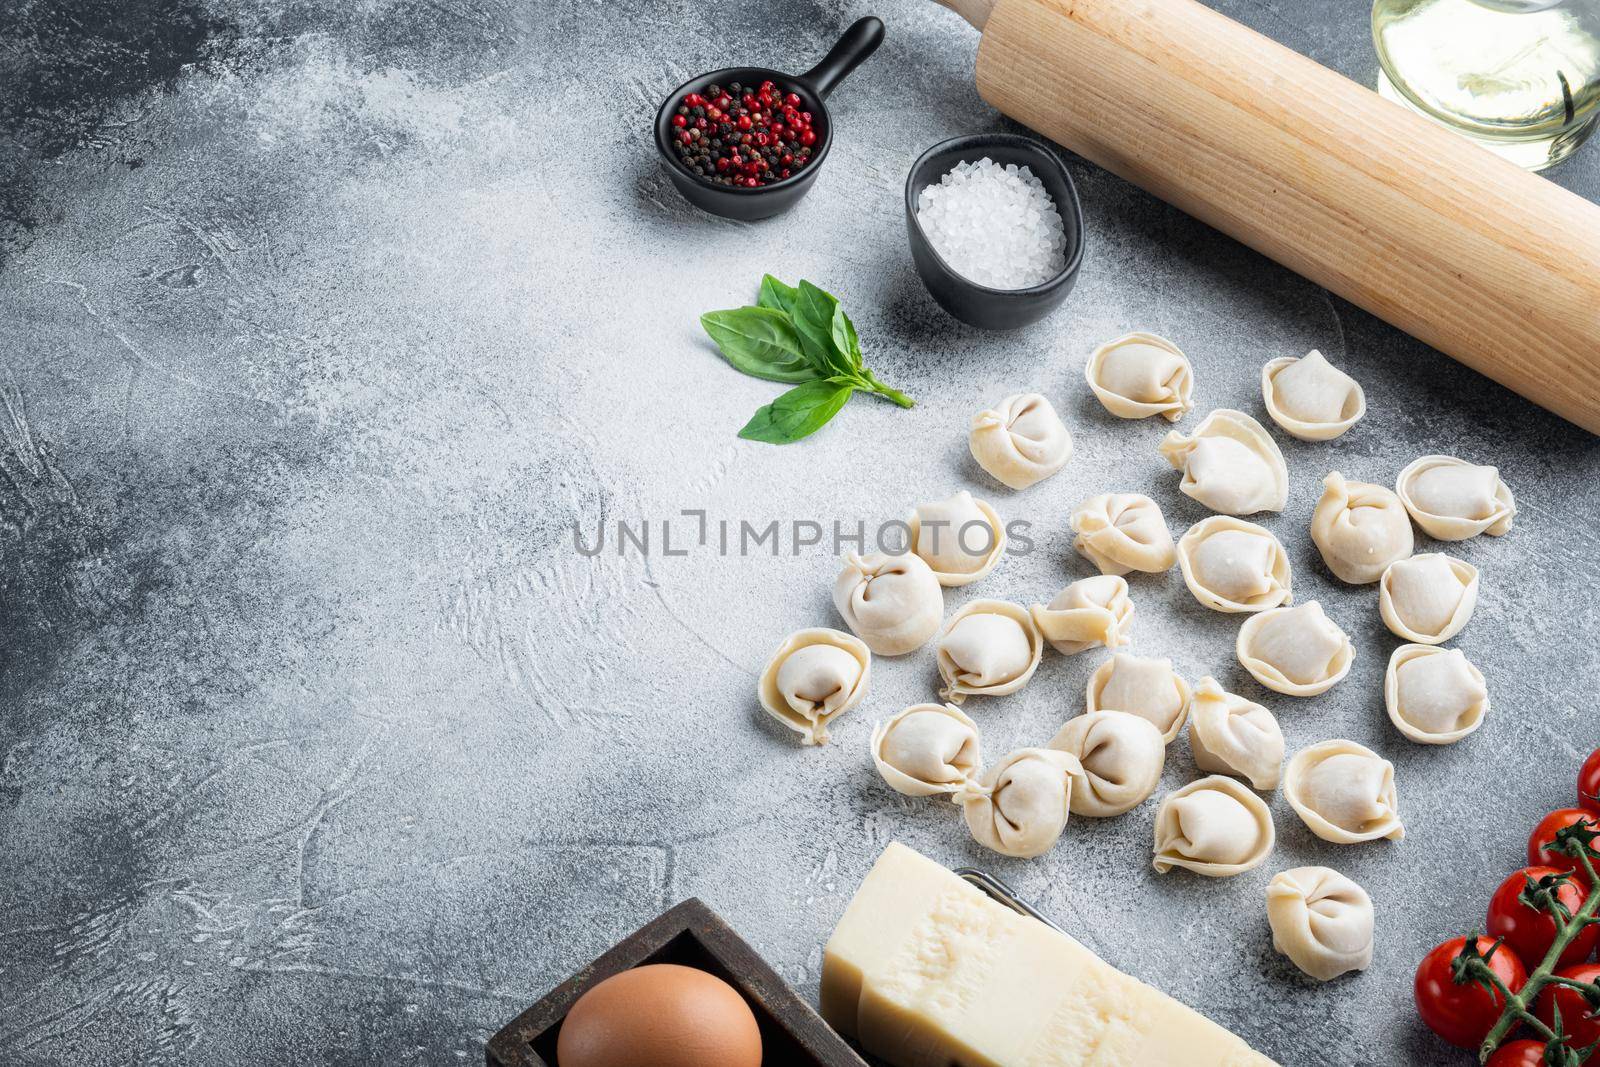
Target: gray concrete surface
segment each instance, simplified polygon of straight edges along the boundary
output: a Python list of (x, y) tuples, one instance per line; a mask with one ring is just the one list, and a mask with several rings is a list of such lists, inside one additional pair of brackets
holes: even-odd
[[(155, 0), (1, 4), (0, 565), (0, 1062), (9, 1064), (478, 1063), (486, 1036), (574, 968), (678, 898), (705, 897), (808, 996), (816, 992), (822, 943), (875, 853), (896, 837), (946, 862), (989, 866), (1102, 953), (1292, 1064), (1466, 1063), (1423, 1032), (1409, 1008), (1413, 964), (1436, 941), (1471, 928), (1541, 812), (1571, 802), (1571, 774), (1596, 739), (1600, 444), (1085, 162), (1071, 161), (1088, 217), (1089, 254), (1077, 292), (1045, 326), (1004, 337), (955, 326), (924, 294), (905, 252), (899, 185), (920, 150), (955, 133), (1014, 128), (979, 101), (969, 79), (977, 35), (926, 0), (718, 4)], [(1153, 450), (1165, 426), (1112, 421), (1087, 395), (1080, 368), (1091, 345), (1129, 327), (1166, 333), (1193, 355), (1201, 404), (1258, 410), (1257, 369), (1268, 357), (1319, 347), (1367, 384), (1370, 416), (1335, 445), (1283, 442), (1293, 478), (1289, 510), (1267, 522), (1290, 545), (1299, 599), (1318, 598), (1358, 641), (1355, 671), (1323, 699), (1271, 699), (1292, 746), (1348, 735), (1396, 761), (1406, 840), (1341, 849), (1315, 841), (1275, 796), (1280, 848), (1265, 868), (1222, 882), (1149, 869), (1152, 802), (1116, 821), (1078, 820), (1046, 859), (1008, 862), (976, 849), (950, 810), (890, 794), (865, 757), (871, 721), (934, 692), (931, 654), (878, 663), (869, 700), (822, 750), (803, 750), (755, 706), (754, 674), (785, 632), (833, 623), (828, 546), (741, 559), (660, 554), (659, 521), (704, 508), (712, 520), (878, 521), (964, 486), (1034, 526), (1038, 549), (949, 598), (1043, 599), (1089, 567), (1071, 553), (1064, 519), (1079, 498), (1112, 488), (1152, 492), (1178, 531), (1202, 516)], [(1478, 735), (1444, 750), (1410, 746), (1384, 719), (1379, 685), (1389, 649), (1371, 591), (1334, 584), (1304, 533), (1325, 470), (1388, 483), (1411, 457), (1441, 450), (1500, 465), (1522, 506), (1512, 535), (1459, 547), (1485, 573), (1481, 608), (1458, 644), (1489, 676), (1495, 709)], [(657, 99), (689, 73), (739, 59), (802, 68), (855, 16), (885, 17), (889, 42), (834, 98), (840, 136), (824, 175), (798, 211), (756, 226), (724, 223), (688, 209), (656, 169), (647, 126)], [(728, 370), (696, 331), (699, 312), (749, 301), (765, 270), (815, 280), (844, 299), (879, 375), (920, 399), (912, 412), (858, 397), (816, 438), (786, 449), (737, 441), (735, 431), (777, 388)], [(1324, 861), (1366, 884), (1379, 912), (1375, 967), (1325, 987), (1303, 980), (1271, 950), (1261, 895), (1274, 870)], [(1022, 494), (993, 487), (965, 454), (966, 419), (1019, 388), (1046, 391), (1072, 426), (1078, 455), (1060, 476)], [(1263, 699), (1230, 654), (1237, 620), (1199, 610), (1174, 574), (1135, 580), (1135, 647)], [(1226, 12), (1367, 84), (1375, 75), (1362, 0), (1224, 1)], [(1046, 738), (1080, 706), (1093, 655), (1049, 659), (1024, 693), (974, 706), (991, 757)], [(653, 555), (578, 554), (571, 526), (657, 523)], [(1589, 148), (1552, 179), (1600, 198), (1600, 149)], [(1164, 789), (1194, 773), (1183, 742), (1173, 746)]]

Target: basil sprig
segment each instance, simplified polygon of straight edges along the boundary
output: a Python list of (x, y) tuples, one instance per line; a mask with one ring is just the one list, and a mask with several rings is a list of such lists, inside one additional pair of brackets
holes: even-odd
[(863, 362), (858, 333), (835, 297), (804, 279), (794, 288), (769, 275), (763, 276), (757, 305), (702, 314), (701, 324), (730, 364), (747, 375), (796, 386), (759, 410), (738, 435), (743, 438), (777, 444), (799, 441), (827, 423), (844, 405), (854, 391), (872, 392), (908, 409), (915, 403), (909, 396), (880, 382)]

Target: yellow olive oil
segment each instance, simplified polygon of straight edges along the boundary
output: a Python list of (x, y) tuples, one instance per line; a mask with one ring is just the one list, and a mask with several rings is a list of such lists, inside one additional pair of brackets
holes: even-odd
[(1378, 91), (1530, 169), (1542, 169), (1564, 158), (1587, 138), (1600, 114), (1600, 0), (1376, 0), (1371, 19), (1380, 67)]

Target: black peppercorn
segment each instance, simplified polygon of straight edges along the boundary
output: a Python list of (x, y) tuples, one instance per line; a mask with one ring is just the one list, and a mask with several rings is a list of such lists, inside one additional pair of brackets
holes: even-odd
[(768, 82), (760, 87), (731, 82), (727, 86), (709, 85), (702, 91), (685, 95), (673, 119), (672, 143), (683, 168), (711, 185), (753, 188), (791, 176), (791, 169), (803, 166), (813, 154), (802, 142), (815, 140), (803, 96), (787, 95)]

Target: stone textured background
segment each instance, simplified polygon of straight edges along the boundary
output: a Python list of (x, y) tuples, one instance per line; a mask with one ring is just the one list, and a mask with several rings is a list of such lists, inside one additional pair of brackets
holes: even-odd
[[(946, 862), (989, 866), (1101, 953), (1293, 1064), (1459, 1062), (1413, 1020), (1410, 972), (1428, 946), (1471, 927), (1543, 810), (1570, 803), (1576, 763), (1596, 742), (1600, 444), (1095, 167), (1071, 160), (1087, 214), (1088, 256), (1076, 293), (1046, 325), (1006, 337), (958, 327), (923, 292), (905, 252), (900, 184), (918, 152), (951, 134), (1009, 128), (970, 85), (976, 33), (925, 0), (682, 3), (470, 0), (9, 0), (0, 7), (0, 799), (0, 1060), (7, 1064), (476, 1063), (486, 1037), (571, 970), (680, 897), (705, 897), (806, 994), (815, 995), (822, 942), (875, 854), (896, 837)], [(665, 519), (701, 507), (714, 519), (879, 521), (965, 486), (1034, 526), (1039, 548), (949, 598), (1043, 599), (1090, 568), (1071, 553), (1064, 519), (1074, 502), (1106, 489), (1152, 492), (1178, 531), (1202, 516), (1154, 451), (1165, 425), (1113, 421), (1086, 393), (1080, 369), (1092, 345), (1130, 327), (1165, 333), (1193, 356), (1200, 404), (1259, 410), (1259, 364), (1317, 346), (1367, 385), (1370, 416), (1335, 445), (1283, 442), (1293, 478), (1289, 510), (1267, 522), (1291, 546), (1298, 600), (1319, 598), (1359, 643), (1353, 675), (1322, 699), (1270, 698), (1293, 748), (1338, 735), (1369, 743), (1396, 763), (1407, 839), (1342, 849), (1315, 841), (1276, 796), (1280, 848), (1266, 867), (1224, 882), (1149, 869), (1152, 802), (1116, 821), (1077, 820), (1046, 859), (1010, 862), (977, 850), (950, 809), (892, 795), (865, 757), (871, 721), (934, 693), (931, 653), (877, 664), (871, 697), (823, 750), (803, 750), (755, 706), (755, 672), (788, 630), (833, 624), (827, 547), (775, 558), (580, 556), (571, 527)], [(1482, 606), (1458, 643), (1489, 676), (1495, 709), (1483, 730), (1459, 746), (1425, 750), (1399, 739), (1383, 715), (1379, 681), (1390, 648), (1371, 591), (1334, 584), (1303, 534), (1325, 470), (1390, 484), (1403, 463), (1433, 451), (1499, 464), (1522, 506), (1512, 535), (1459, 546), (1485, 572)], [(888, 42), (833, 98), (839, 139), (814, 193), (790, 216), (745, 226), (696, 214), (658, 172), (647, 130), (658, 99), (690, 73), (739, 60), (803, 69), (851, 19), (883, 15)], [(921, 400), (912, 412), (858, 397), (814, 439), (785, 449), (739, 441), (735, 431), (777, 388), (727, 369), (696, 330), (698, 312), (747, 302), (764, 270), (824, 284), (851, 310), (876, 371)], [(1324, 861), (1366, 884), (1378, 906), (1378, 960), (1368, 973), (1317, 987), (1270, 950), (1262, 890), (1274, 870)], [(965, 422), (977, 408), (1023, 388), (1050, 394), (1076, 434), (1077, 456), (1061, 475), (1020, 495), (993, 486), (966, 456)], [(1230, 653), (1237, 620), (1198, 609), (1174, 573), (1136, 580), (1134, 648), (1262, 698)], [(1223, 0), (1226, 12), (1367, 84), (1375, 77), (1363, 0)], [(973, 704), (991, 757), (1046, 738), (1073, 713), (1097, 656), (1051, 657), (1021, 695)], [(1600, 150), (1592, 146), (1551, 178), (1600, 198)], [(1165, 789), (1194, 773), (1182, 741), (1172, 746)]]

